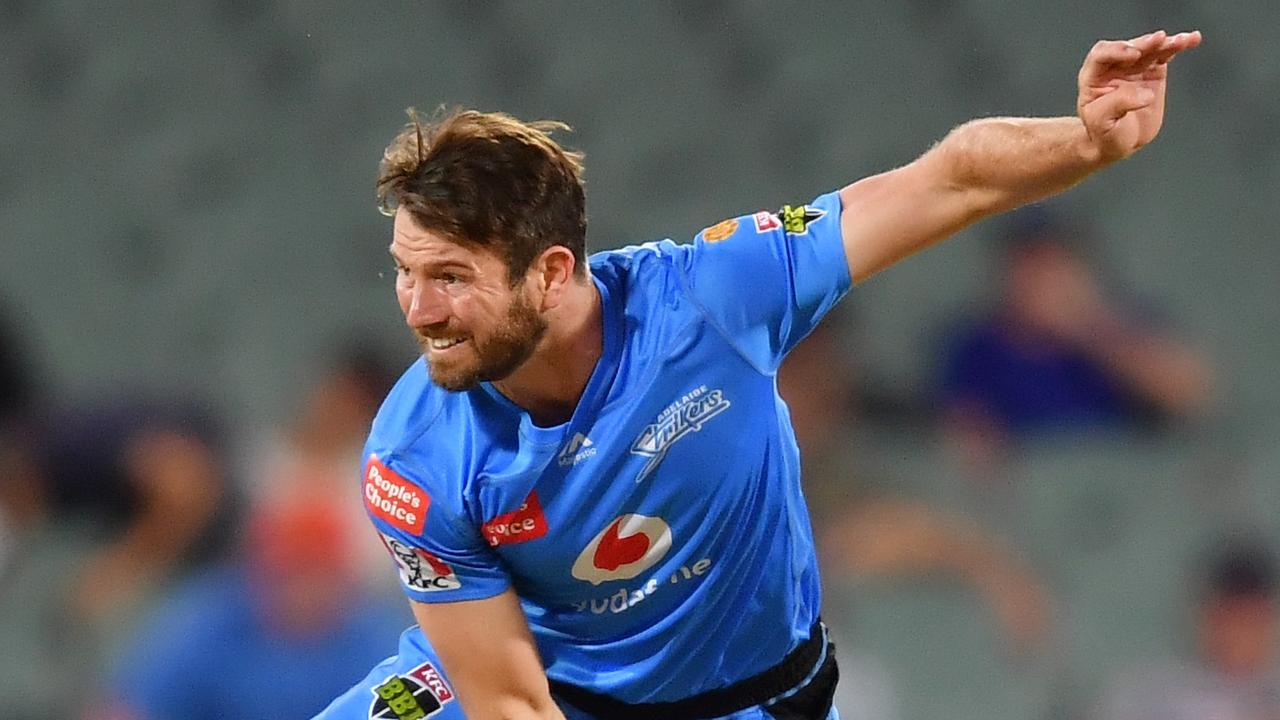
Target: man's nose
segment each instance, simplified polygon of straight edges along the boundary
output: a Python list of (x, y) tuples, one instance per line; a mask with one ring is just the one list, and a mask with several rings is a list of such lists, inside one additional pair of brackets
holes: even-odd
[(411, 327), (420, 327), (438, 324), (447, 321), (449, 316), (449, 307), (445, 293), (433, 283), (427, 282), (420, 282), (409, 290), (409, 300), (405, 315), (407, 324)]

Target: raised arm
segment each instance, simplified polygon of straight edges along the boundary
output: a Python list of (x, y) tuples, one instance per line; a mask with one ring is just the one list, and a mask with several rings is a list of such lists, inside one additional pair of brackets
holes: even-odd
[(841, 190), (841, 225), (850, 274), (857, 282), (979, 220), (1068, 189), (1096, 170), (1128, 156), (1154, 139), (1162, 125), (1168, 62), (1179, 52), (1196, 47), (1201, 39), (1199, 31), (1172, 35), (1159, 31), (1127, 41), (1099, 41), (1089, 52), (1078, 75), (1077, 117), (1049, 118), (992, 118), (972, 121), (958, 127), (917, 160), (900, 168), (861, 180)]
[(440, 657), (469, 720), (565, 720), (552, 699), (538, 652), (515, 593), (509, 589), (498, 595), (487, 599), (442, 603), (410, 602), (416, 619)]

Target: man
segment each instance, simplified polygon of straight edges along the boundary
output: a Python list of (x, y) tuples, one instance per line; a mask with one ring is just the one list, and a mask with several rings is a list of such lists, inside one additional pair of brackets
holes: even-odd
[(1141, 666), (1122, 674), (1104, 698), (1099, 716), (1104, 720), (1198, 720), (1205, 717), (1217, 720), (1261, 720), (1280, 717), (1280, 674), (1277, 662), (1277, 579), (1275, 559), (1269, 547), (1236, 541), (1222, 548), (1208, 568), (1194, 623), (1198, 653), (1191, 661)]
[(1090, 431), (1117, 431), (1163, 422), (1192, 419), (1205, 413), (1210, 399), (1210, 368), (1200, 354), (1144, 319), (1103, 290), (1080, 245), (1080, 231), (1034, 207), (1016, 213), (1003, 257), (1003, 294), (999, 307), (985, 317), (974, 318), (954, 334), (944, 351), (941, 393), (948, 430), (976, 467), (996, 465), (1009, 443)]
[(367, 444), (363, 491), (370, 515), (395, 559), (415, 613), (471, 720), (495, 718), (831, 718), (836, 669), (819, 613), (819, 584), (810, 528), (799, 485), (798, 452), (773, 376), (781, 360), (853, 284), (978, 220), (1062, 190), (1153, 140), (1162, 122), (1167, 61), (1200, 42), (1199, 33), (1156, 33), (1129, 40), (1097, 43), (1079, 74), (1078, 119), (988, 119), (963, 125), (915, 162), (797, 206), (727, 220), (704, 230), (690, 246), (664, 241), (585, 258), (585, 214), (578, 156), (564, 151), (546, 135), (557, 124), (524, 124), (504, 115), (458, 112), (427, 128), (415, 119), (386, 150), (379, 180), (379, 197), (396, 218), (392, 244), (398, 301), (426, 356), (403, 376), (380, 411)]
[[(314, 713), (385, 653), (403, 616), (401, 605), (367, 593), (359, 578), (356, 540), (341, 503), (322, 492), (259, 500), (250, 508), (243, 554), (176, 585), (166, 603), (140, 623), (110, 672), (105, 699), (98, 706), (111, 711), (84, 716), (114, 720), (157, 720), (179, 716), (187, 720), (258, 720), (265, 717), (298, 717)], [(375, 718), (380, 707), (366, 700), (363, 708)], [(411, 701), (430, 708), (430, 696), (419, 695)], [(384, 703), (398, 701), (387, 688)]]

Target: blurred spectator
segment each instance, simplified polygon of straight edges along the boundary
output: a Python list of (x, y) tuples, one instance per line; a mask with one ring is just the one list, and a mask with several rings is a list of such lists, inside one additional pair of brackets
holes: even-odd
[(255, 485), (252, 489), (254, 497), (265, 502), (281, 502), (303, 494), (333, 499), (344, 512), (341, 518), (351, 539), (350, 546), (358, 559), (357, 566), (361, 582), (367, 587), (384, 589), (391, 597), (401, 597), (402, 593), (391, 575), (386, 572), (386, 551), (373, 531), (358, 496), (363, 444), (377, 410), (397, 376), (373, 353), (353, 344), (340, 354), (308, 389), (292, 422), (268, 439), (254, 474)]
[(1195, 626), (1197, 653), (1188, 663), (1138, 669), (1123, 675), (1104, 699), (1100, 720), (1273, 720), (1280, 717), (1280, 667), (1277, 663), (1277, 580), (1275, 558), (1268, 549), (1247, 545), (1234, 545), (1225, 549), (1209, 568), (1205, 591), (1198, 606)]
[(225, 534), (230, 495), (218, 424), (207, 409), (185, 403), (135, 400), (80, 406), (54, 413), (38, 426), (36, 469), (51, 518), (89, 525), (101, 543), (77, 570), (72, 595), (79, 618), (94, 623), (110, 623), (122, 613), (128, 614), (157, 584), (171, 578), (173, 572), (216, 553)]
[(1002, 302), (990, 316), (975, 320), (956, 333), (945, 347), (941, 397), (949, 430), (970, 459), (982, 466), (997, 456), (1007, 442), (1067, 430), (1116, 429), (1147, 421), (1191, 418), (1204, 412), (1209, 401), (1209, 371), (1202, 356), (1140, 319), (1135, 312), (1104, 293), (1079, 244), (1084, 240), (1081, 231), (1052, 217), (1041, 207), (1032, 207), (1015, 214), (1004, 254)]
[(21, 449), (20, 437), (24, 434), (35, 400), (35, 373), (17, 336), (0, 306), (0, 580), (4, 579), (13, 562), (20, 538), (43, 518), (44, 504), (39, 487), (34, 483), (30, 455)]
[(839, 320), (830, 318), (793, 351), (778, 373), (779, 390), (788, 404), (802, 454), (806, 492), (815, 527), (825, 575), (834, 580), (843, 574), (865, 579), (911, 577), (942, 572), (953, 575), (977, 590), (999, 621), (1011, 649), (1032, 650), (1047, 636), (1050, 601), (1032, 573), (1004, 544), (969, 519), (936, 510), (916, 500), (877, 490), (853, 451), (856, 446), (853, 416), (858, 373), (837, 333)]
[[(81, 407), (14, 424), (0, 434), (0, 509), (6, 531), (6, 559), (0, 566), (0, 646), (0, 703), (6, 718), (66, 716), (93, 684), (102, 659), (163, 585), (200, 558), (216, 552), (227, 492), (217, 442), (206, 415), (200, 411), (134, 401), (111, 406)], [(73, 688), (48, 681), (55, 677), (77, 677)]]
[[(135, 720), (162, 720), (180, 717), (186, 720), (256, 720), (267, 717), (310, 717), (361, 678), (369, 668), (394, 650), (400, 631), (411, 619), (403, 602), (373, 602), (357, 585), (348, 525), (342, 521), (342, 508), (333, 499), (304, 493), (253, 509), (241, 559), (191, 581), (172, 595), (170, 603), (144, 627), (111, 679), (107, 718)], [(105, 717), (96, 710), (89, 717)]]
[[(111, 635), (125, 632), (134, 609), (183, 562), (213, 547), (210, 533), (226, 492), (214, 436), (205, 413), (168, 404), (152, 406), (134, 399), (109, 406), (84, 404), (51, 413), (19, 337), (7, 327), (0, 327), (0, 647), (0, 705), (6, 718), (66, 716), (89, 684)], [(48, 682), (53, 677), (78, 677), (75, 689)]]

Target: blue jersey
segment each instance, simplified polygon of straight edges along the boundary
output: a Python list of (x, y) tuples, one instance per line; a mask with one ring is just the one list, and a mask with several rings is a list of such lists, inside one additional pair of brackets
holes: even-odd
[(416, 362), (394, 387), (375, 420), (366, 450), (363, 490), (367, 510), (393, 556), (408, 597), (426, 603), (481, 599), (513, 588), (520, 598), (549, 677), (632, 703), (673, 701), (734, 683), (772, 667), (807, 636), (819, 613), (820, 591), (812, 534), (800, 486), (798, 451), (786, 408), (776, 391), (775, 372), (785, 354), (806, 335), (851, 285), (841, 238), (839, 196), (832, 192), (809, 204), (727, 220), (700, 232), (691, 245), (665, 241), (592, 255), (589, 266), (603, 303), (603, 351), (572, 417), (566, 424), (543, 428), (486, 382), (467, 392), (447, 392), (433, 385), (424, 362)]
[(464, 720), (464, 714), (439, 660), (417, 626), (405, 630), (400, 639), (398, 654), (385, 660), (374, 668), (363, 681), (336, 699), (312, 720)]

